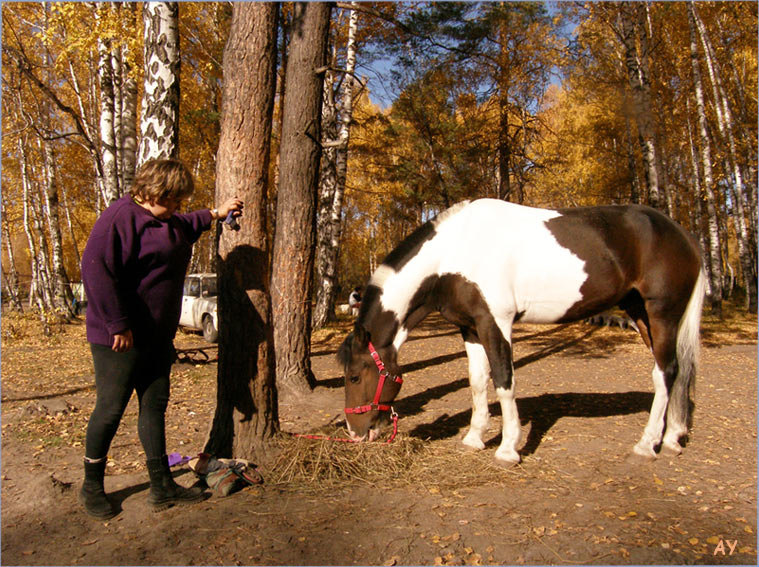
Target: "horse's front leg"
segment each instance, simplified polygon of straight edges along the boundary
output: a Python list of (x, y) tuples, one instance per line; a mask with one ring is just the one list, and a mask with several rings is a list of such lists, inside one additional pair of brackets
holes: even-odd
[(487, 392), (488, 381), (490, 376), (490, 367), (485, 349), (476, 337), (464, 332), (465, 349), (468, 357), (469, 379), (472, 398), (472, 414), (469, 430), (461, 442), (468, 447), (479, 450), (485, 447), (483, 437), (488, 427), (489, 415)]
[(483, 340), (491, 368), (491, 374), (502, 413), (502, 441), (495, 454), (496, 460), (505, 466), (519, 463), (521, 459), (516, 449), (521, 437), (521, 427), (515, 397), (513, 360), (511, 342), (511, 322), (502, 324), (487, 326), (482, 332), (478, 331)]

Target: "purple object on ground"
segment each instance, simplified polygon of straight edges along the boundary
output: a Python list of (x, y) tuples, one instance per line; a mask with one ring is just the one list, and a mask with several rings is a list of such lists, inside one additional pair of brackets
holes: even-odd
[(169, 467), (171, 467), (189, 462), (191, 458), (186, 456), (184, 458), (181, 454), (176, 452), (168, 455), (168, 461)]

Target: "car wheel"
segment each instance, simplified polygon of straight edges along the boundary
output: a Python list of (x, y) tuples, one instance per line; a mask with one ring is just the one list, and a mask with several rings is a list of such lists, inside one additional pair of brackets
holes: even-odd
[(213, 319), (210, 315), (206, 315), (203, 319), (203, 335), (204, 339), (208, 342), (213, 343), (217, 342), (218, 338), (218, 331), (214, 325)]

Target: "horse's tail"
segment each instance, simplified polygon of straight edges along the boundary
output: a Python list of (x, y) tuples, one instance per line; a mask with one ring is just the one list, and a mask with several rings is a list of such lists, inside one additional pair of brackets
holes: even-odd
[[(680, 321), (677, 338), (678, 373), (670, 396), (669, 411), (674, 413), (675, 421), (681, 423), (685, 430), (681, 433), (686, 433), (691, 425), (692, 409), (695, 390), (696, 374), (700, 349), (700, 324), (706, 284), (705, 272), (701, 269), (685, 311)], [(672, 423), (669, 418), (667, 423)]]

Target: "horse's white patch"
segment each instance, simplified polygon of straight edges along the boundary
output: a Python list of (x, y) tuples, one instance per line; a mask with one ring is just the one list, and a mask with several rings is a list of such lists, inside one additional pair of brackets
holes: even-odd
[(642, 456), (655, 459), (656, 455), (654, 448), (661, 441), (664, 425), (664, 420), (669, 399), (663, 371), (655, 364), (652, 374), (655, 393), (647, 425), (641, 438), (634, 448), (634, 452)]
[(369, 285), (373, 285), (380, 288), (380, 289), (384, 289), (384, 285), (388, 278), (389, 278), (397, 272), (391, 267), (385, 264), (381, 264), (374, 272), (370, 278)]
[(472, 397), (472, 403), (473, 407), (469, 430), (462, 441), (464, 445), (477, 449), (485, 448), (483, 438), (488, 426), (489, 414), (487, 391), (488, 382), (490, 378), (490, 367), (485, 348), (479, 343), (464, 342), (468, 359), (469, 373), (469, 379)]
[(435, 219), (436, 236), (425, 242), (416, 255), (398, 272), (380, 267), (371, 279), (383, 282), (383, 293), (380, 298), (383, 309), (392, 310), (402, 318), (408, 311), (409, 303), (423, 280), (429, 275), (458, 274), (478, 285), (496, 321), (511, 321), (518, 312), (525, 322), (553, 322), (559, 320), (573, 304), (582, 299), (580, 289), (587, 277), (584, 261), (558, 243), (545, 222), (562, 215), (556, 211), (526, 207), (493, 199), (481, 199), (452, 208)]

